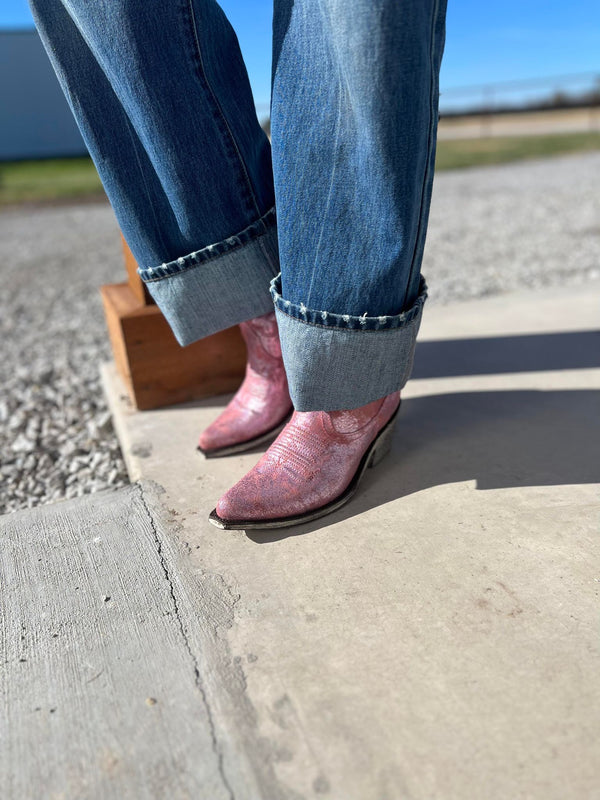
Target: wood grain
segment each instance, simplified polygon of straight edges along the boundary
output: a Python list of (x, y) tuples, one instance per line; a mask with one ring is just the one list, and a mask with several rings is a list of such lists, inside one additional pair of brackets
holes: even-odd
[(128, 279), (128, 284), (138, 300), (144, 305), (153, 305), (155, 302), (144, 283), (137, 272), (138, 264), (133, 255), (123, 235), (121, 235), (121, 239), (123, 250), (125, 263)]
[(238, 327), (229, 328), (183, 348), (178, 344), (168, 324), (156, 305), (143, 305), (127, 283), (102, 286), (101, 292), (110, 339), (116, 364), (127, 385), (132, 401), (140, 411), (230, 392), (239, 386), (245, 370), (246, 349)]

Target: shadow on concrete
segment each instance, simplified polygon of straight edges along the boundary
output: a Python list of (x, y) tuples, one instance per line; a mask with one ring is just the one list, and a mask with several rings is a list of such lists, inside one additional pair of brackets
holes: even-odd
[(415, 363), (412, 378), (417, 379), (470, 375), (594, 368), (600, 366), (600, 331), (585, 331), (567, 332), (484, 338), (418, 342), (416, 350)]
[[(595, 390), (508, 390), (442, 394), (404, 400), (397, 425), (392, 452), (382, 464), (365, 476), (357, 494), (347, 506), (321, 520), (281, 531), (246, 533), (254, 542), (264, 543), (317, 530), (329, 524), (356, 516), (370, 509), (433, 486), (475, 480), (478, 489), (595, 483), (600, 479), (600, 392)], [(418, 344), (413, 378), (427, 378), (600, 367), (600, 331), (583, 331), (516, 336), (422, 342)]]
[(339, 511), (312, 523), (271, 532), (247, 532), (248, 537), (258, 543), (265, 543), (318, 530), (324, 526), (350, 518), (397, 499), (438, 485), (475, 480), (477, 489), (488, 489), (594, 483), (600, 480), (600, 390), (515, 391), (473, 392), (429, 396), (404, 400), (396, 428), (392, 452), (378, 467), (367, 472), (354, 498)]

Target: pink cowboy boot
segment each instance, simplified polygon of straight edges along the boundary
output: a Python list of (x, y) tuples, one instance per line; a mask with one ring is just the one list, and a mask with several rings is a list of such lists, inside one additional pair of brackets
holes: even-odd
[(394, 425), (400, 403), (400, 392), (395, 393), (354, 410), (329, 412), (295, 412), (289, 422), (255, 467), (221, 498), (208, 519), (222, 529), (245, 529), (286, 527), (318, 518), (339, 508), (352, 497), (366, 469), (377, 464), (389, 450)]
[(207, 458), (228, 455), (251, 449), (271, 439), (278, 434), (289, 417), (292, 407), (282, 356), (275, 314), (272, 312), (240, 324), (240, 328), (247, 347), (247, 362), (245, 379), (236, 394), (222, 413), (200, 436), (198, 448)]

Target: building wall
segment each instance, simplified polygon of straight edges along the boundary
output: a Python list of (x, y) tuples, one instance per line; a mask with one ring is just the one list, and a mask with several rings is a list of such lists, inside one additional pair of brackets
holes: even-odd
[(12, 31), (0, 31), (0, 160), (76, 156), (87, 154), (86, 148), (39, 37), (35, 29)]

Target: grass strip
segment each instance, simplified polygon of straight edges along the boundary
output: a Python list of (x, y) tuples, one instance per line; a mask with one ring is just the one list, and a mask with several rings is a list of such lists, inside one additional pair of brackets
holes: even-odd
[(93, 163), (89, 157), (67, 159), (55, 159), (9, 162), (0, 162), (0, 206), (31, 202), (35, 203), (84, 198), (96, 196), (100, 198), (105, 194)]
[(440, 140), (437, 147), (436, 162), (436, 170), (446, 170), (505, 163), (534, 158), (544, 158), (566, 154), (600, 150), (600, 132), (575, 133), (495, 137), (486, 137), (474, 139)]
[[(91, 159), (84, 158), (38, 160), (11, 162), (0, 162), (0, 207), (22, 203), (40, 203), (105, 197), (102, 186)], [(565, 154), (600, 150), (600, 132), (575, 133), (448, 140), (440, 140), (437, 145), (436, 170), (447, 170), (504, 163), (533, 158), (543, 158)]]

